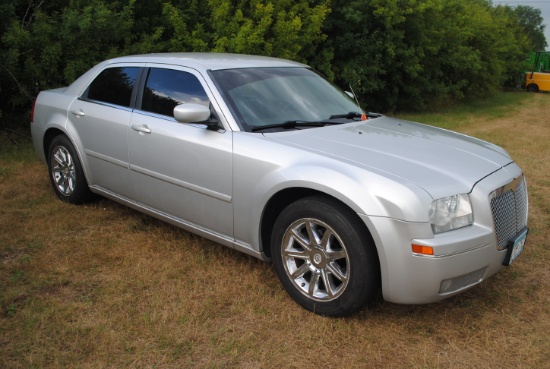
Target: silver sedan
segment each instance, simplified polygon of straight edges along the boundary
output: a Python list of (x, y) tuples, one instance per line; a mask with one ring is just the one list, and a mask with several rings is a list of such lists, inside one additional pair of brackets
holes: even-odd
[(53, 189), (60, 199), (76, 204), (90, 200), (95, 193), (258, 258), (272, 261), (279, 279), (292, 298), (302, 306), (321, 315), (342, 316), (359, 309), (381, 289), (384, 298), (390, 302), (413, 304), (434, 302), (470, 288), (513, 262), (523, 249), (527, 234), (527, 189), (523, 172), (503, 149), (492, 144), (453, 132), (362, 111), (351, 94), (341, 91), (305, 65), (281, 59), (243, 55), (177, 53), (121, 57), (100, 63), (67, 87), (41, 92), (35, 101), (31, 130), (36, 152), (47, 165)]

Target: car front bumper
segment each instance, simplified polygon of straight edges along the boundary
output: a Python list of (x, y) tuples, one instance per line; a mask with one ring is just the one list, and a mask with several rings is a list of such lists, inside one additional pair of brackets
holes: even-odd
[[(496, 273), (502, 268), (508, 249), (499, 247), (491, 207), (491, 195), (497, 189), (522, 177), (521, 169), (514, 163), (492, 174), (476, 184), (470, 195), (474, 212), (474, 225), (439, 234), (434, 236), (428, 223), (419, 223), (407, 222), (385, 217), (375, 217), (362, 215), (363, 220), (369, 227), (377, 248), (381, 267), (383, 296), (386, 301), (405, 304), (419, 304), (435, 302), (457, 294), (478, 284)], [(433, 255), (425, 255), (417, 254), (412, 251), (412, 243), (433, 248)]]

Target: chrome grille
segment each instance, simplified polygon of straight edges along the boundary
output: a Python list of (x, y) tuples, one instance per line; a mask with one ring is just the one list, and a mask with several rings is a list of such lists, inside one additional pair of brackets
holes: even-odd
[(522, 176), (509, 184), (492, 192), (490, 196), (491, 202), (491, 208), (495, 227), (495, 231), (499, 250), (506, 248), (508, 241), (514, 237), (527, 223), (527, 212), (528, 206), (527, 191), (524, 177)]
[(516, 204), (518, 224), (519, 229), (520, 229), (527, 225), (528, 211), (528, 201), (527, 190), (525, 180), (524, 178), (519, 184), (515, 192), (516, 196)]

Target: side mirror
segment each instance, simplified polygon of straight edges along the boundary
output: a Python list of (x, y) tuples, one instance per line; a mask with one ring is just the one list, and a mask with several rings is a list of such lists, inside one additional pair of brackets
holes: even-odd
[(203, 105), (191, 103), (187, 103), (185, 104), (181, 104), (176, 106), (173, 111), (174, 118), (179, 122), (184, 123), (201, 123), (208, 124), (207, 120), (209, 120), (211, 113), (209, 107)]
[(345, 91), (345, 92), (350, 98), (355, 99), (355, 95), (351, 92), (349, 91)]

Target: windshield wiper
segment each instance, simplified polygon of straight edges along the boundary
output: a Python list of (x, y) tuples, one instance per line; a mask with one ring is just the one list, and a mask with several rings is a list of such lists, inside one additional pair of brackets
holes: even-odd
[(343, 119), (341, 118), (350, 119), (359, 118), (363, 119), (363, 115), (368, 119), (377, 118), (382, 116), (382, 114), (369, 112), (365, 113), (365, 114), (357, 112), (350, 112), (346, 114), (343, 114), (331, 115), (329, 119)]
[(347, 119), (360, 118), (364, 115), (363, 114), (358, 112), (351, 112), (344, 114), (340, 114), (332, 115), (328, 118), (330, 119), (334, 119), (343, 118)]
[(262, 126), (254, 127), (250, 130), (253, 132), (269, 129), (276, 128), (289, 129), (293, 129), (299, 127), (322, 127), (327, 125), (342, 124), (338, 122), (320, 121), (309, 121), (293, 120), (289, 120), (291, 121), (286, 121), (282, 123), (273, 124)]

